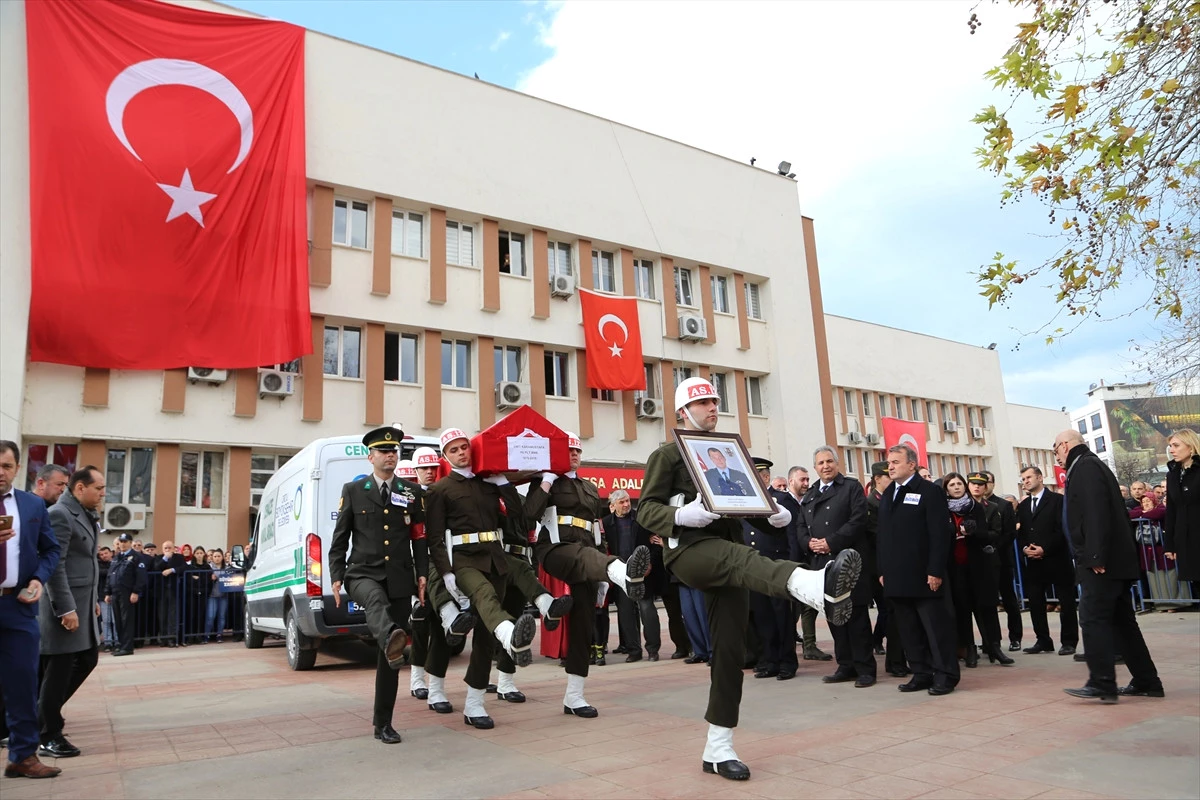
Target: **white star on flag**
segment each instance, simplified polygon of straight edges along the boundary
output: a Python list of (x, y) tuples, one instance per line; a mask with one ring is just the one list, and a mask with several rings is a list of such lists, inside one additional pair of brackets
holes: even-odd
[(185, 214), (190, 216), (203, 228), (204, 222), (200, 206), (215, 199), (218, 195), (195, 190), (193, 186), (189, 171), (185, 168), (181, 182), (178, 186), (160, 183), (156, 184), (172, 199), (172, 204), (166, 219), (166, 223)]
[(622, 349), (614, 342), (610, 348), (610, 352), (613, 357), (620, 357), (622, 353)]

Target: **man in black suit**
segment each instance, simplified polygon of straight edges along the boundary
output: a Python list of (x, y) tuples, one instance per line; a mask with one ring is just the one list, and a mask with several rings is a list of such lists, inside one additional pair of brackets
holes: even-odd
[[(1063, 504), (1063, 521), (1075, 560), (1078, 579), (1082, 590), (1079, 616), (1090, 677), (1084, 687), (1063, 689), (1074, 697), (1100, 700), (1106, 704), (1117, 703), (1118, 695), (1164, 697), (1163, 688), (1136, 619), (1128, 590), (1140, 574), (1135, 541), (1128, 526), (1128, 515), (1113, 472), (1087, 446), (1077, 429), (1060, 432), (1054, 442), (1054, 458), (1068, 471)], [(1132, 675), (1131, 683), (1119, 689), (1116, 682), (1115, 652), (1119, 649)]]
[(1020, 603), (1016, 595), (1014, 582), (1016, 526), (1016, 514), (1011, 501), (994, 495), (995, 481), (994, 473), (987, 471), (982, 471), (987, 476), (986, 495), (989, 503), (993, 504), (999, 509), (1001, 520), (1001, 539), (997, 553), (999, 562), (998, 579), (1000, 597), (1006, 613), (1009, 637), (1009, 651), (1017, 651), (1021, 649), (1021, 641), (1023, 637), (1023, 622)]
[(891, 600), (907, 656), (914, 674), (910, 682), (897, 686), (902, 693), (927, 689), (931, 695), (944, 695), (953, 691), (960, 678), (956, 649), (955, 626), (945, 579), (952, 541), (949, 512), (945, 494), (939, 487), (917, 475), (917, 453), (906, 445), (898, 445), (888, 449), (889, 475), (894, 483), (883, 492), (879, 511), (878, 558), (885, 595)]
[(814, 468), (818, 479), (804, 495), (798, 520), (798, 539), (802, 552), (810, 555), (814, 569), (824, 567), (841, 551), (850, 548), (857, 550), (864, 560), (863, 569), (851, 590), (852, 614), (845, 626), (830, 626), (835, 645), (836, 671), (822, 678), (825, 683), (854, 682), (856, 689), (875, 685), (877, 668), (873, 650), (869, 609), (872, 595), (871, 584), (875, 570), (875, 559), (866, 534), (867, 503), (861, 485), (841, 475), (836, 451), (826, 444), (814, 451)]
[(1059, 602), (1061, 655), (1072, 655), (1076, 651), (1079, 634), (1076, 611), (1076, 586), (1073, 566), (1062, 526), (1062, 497), (1045, 489), (1042, 470), (1036, 466), (1027, 466), (1021, 474), (1022, 484), (1028, 495), (1017, 507), (1018, 538), (1025, 561), (1023, 570), (1024, 586), (1036, 639), (1033, 645), (1024, 649), (1027, 655), (1055, 651), (1047, 622), (1046, 593), (1052, 586)]
[(714, 446), (708, 448), (707, 453), (708, 459), (712, 462), (713, 467), (705, 471), (705, 476), (714, 494), (726, 496), (751, 496), (753, 492), (748, 476), (742, 471), (729, 468), (725, 454), (718, 448)]

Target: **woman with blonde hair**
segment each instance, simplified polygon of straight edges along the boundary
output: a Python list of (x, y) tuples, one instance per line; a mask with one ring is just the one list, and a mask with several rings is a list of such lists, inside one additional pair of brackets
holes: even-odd
[(1168, 452), (1171, 459), (1168, 464), (1166, 514), (1164, 533), (1165, 557), (1176, 560), (1180, 579), (1195, 582), (1200, 580), (1200, 437), (1192, 429), (1181, 429), (1171, 434), (1168, 440)]

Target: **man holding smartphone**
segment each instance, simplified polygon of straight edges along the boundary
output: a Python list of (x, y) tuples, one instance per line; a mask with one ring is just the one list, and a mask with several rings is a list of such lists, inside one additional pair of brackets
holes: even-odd
[(51, 778), (61, 773), (61, 769), (42, 764), (37, 757), (39, 739), (36, 703), (38, 680), (40, 634), (37, 612), (37, 603), (60, 558), (60, 547), (52, 529), (45, 504), (40, 498), (12, 487), (19, 467), (19, 450), (14, 442), (0, 439), (0, 691), (3, 695), (9, 729), (8, 761), (4, 771), (5, 777)]

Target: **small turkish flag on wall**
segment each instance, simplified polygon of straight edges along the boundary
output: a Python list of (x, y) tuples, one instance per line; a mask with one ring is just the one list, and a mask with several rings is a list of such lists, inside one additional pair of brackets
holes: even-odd
[(146, 0), (39, 0), (25, 3), (28, 52), (32, 268), (29, 348), (31, 360), (104, 368), (153, 369), (189, 366), (244, 368), (288, 361), (312, 350), (308, 297), (304, 114), (304, 29), (279, 22), (212, 13)]
[(927, 452), (927, 428), (925, 422), (903, 420), (884, 416), (881, 420), (885, 447), (890, 447), (902, 444), (912, 447), (917, 453), (919, 465), (928, 467)]
[(580, 290), (583, 323), (585, 330), (588, 386), (597, 389), (620, 390), (644, 390), (646, 386), (637, 303), (636, 298), (617, 297)]

